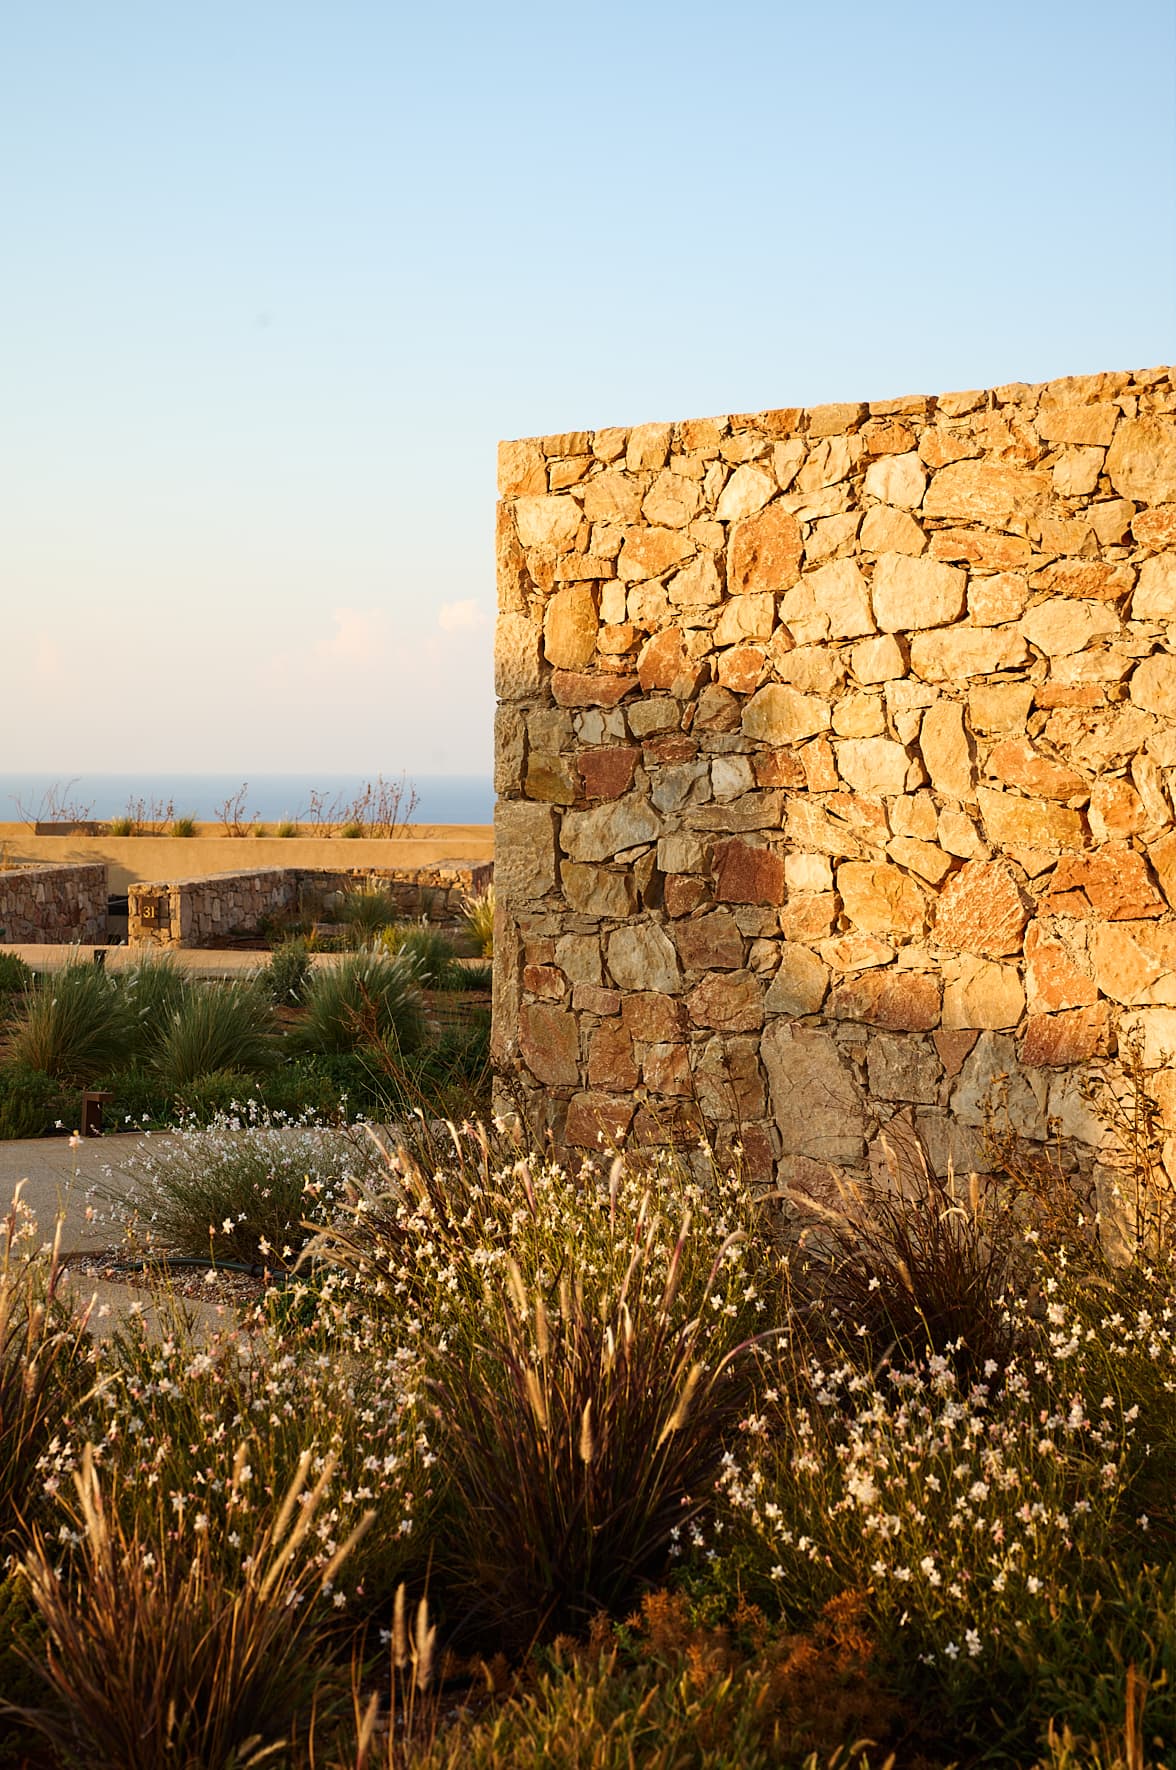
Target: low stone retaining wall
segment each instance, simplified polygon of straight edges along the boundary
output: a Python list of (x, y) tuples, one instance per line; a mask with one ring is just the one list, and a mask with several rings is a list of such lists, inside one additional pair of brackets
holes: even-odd
[(309, 899), (323, 904), (355, 890), (384, 890), (392, 897), (399, 917), (425, 920), (442, 927), (459, 927), (465, 897), (485, 890), (493, 878), (493, 864), (455, 860), (414, 868), (264, 869), (196, 878), (134, 884), (128, 890), (128, 941), (131, 946), (167, 948), (215, 945), (225, 937), (256, 931), (264, 918), (293, 911)]
[(0, 943), (15, 944), (101, 943), (107, 936), (107, 870), (103, 864), (17, 868), (0, 872)]

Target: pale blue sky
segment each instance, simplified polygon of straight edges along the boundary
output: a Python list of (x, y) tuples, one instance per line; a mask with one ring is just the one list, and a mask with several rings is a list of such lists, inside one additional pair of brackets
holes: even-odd
[(203, 0), (197, 5), (6, 0), (0, 7), (0, 572), (5, 660), (0, 768), (56, 770), (316, 770), (474, 772), (490, 768), (493, 460), (498, 437), (1148, 365), (1176, 358), (1176, 33), (1172, 0), (999, 0), (982, 6), (601, 0), (586, 6)]

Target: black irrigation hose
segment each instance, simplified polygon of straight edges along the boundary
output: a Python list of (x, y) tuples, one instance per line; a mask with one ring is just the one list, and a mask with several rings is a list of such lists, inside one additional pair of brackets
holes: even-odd
[(223, 1260), (213, 1261), (202, 1257), (180, 1256), (160, 1256), (155, 1258), (143, 1257), (110, 1259), (109, 1264), (118, 1270), (145, 1271), (170, 1267), (199, 1268), (238, 1273), (259, 1278), (270, 1277), (273, 1282), (284, 1288), (291, 1282), (291, 1274), (259, 1264)]

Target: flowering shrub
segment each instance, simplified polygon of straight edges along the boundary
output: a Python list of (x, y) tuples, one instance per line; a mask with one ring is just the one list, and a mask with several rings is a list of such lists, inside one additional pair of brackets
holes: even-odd
[(109, 1168), (99, 1193), (115, 1221), (146, 1247), (219, 1260), (278, 1266), (292, 1261), (307, 1239), (306, 1220), (328, 1221), (350, 1185), (358, 1181), (372, 1165), (365, 1134), (272, 1113), (250, 1101), (214, 1118), (210, 1125), (182, 1124), (177, 1131), (144, 1143), (121, 1170), (119, 1183)]

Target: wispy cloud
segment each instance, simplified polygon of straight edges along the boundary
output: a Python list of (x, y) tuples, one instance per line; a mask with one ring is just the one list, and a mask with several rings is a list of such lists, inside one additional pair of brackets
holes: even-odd
[(488, 618), (481, 604), (474, 597), (442, 604), (438, 612), (438, 626), (443, 632), (450, 633), (479, 630), (489, 625)]

